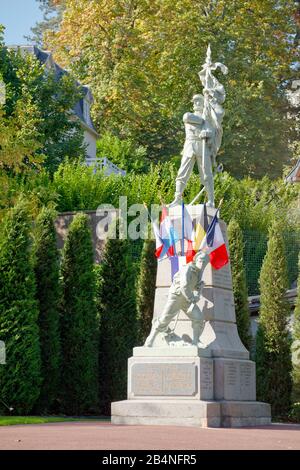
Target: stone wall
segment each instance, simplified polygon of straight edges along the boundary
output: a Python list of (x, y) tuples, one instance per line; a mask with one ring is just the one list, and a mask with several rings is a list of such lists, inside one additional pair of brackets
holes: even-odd
[[(92, 233), (92, 237), (94, 252), (94, 259), (97, 264), (101, 262), (102, 255), (105, 242), (108, 236), (111, 224), (117, 219), (118, 214), (118, 210), (114, 209), (108, 209), (98, 215), (96, 211), (85, 211), (83, 212), (89, 216)], [(62, 249), (68, 232), (68, 228), (74, 217), (79, 212), (66, 212), (59, 214), (55, 222), (55, 224), (57, 235), (57, 245), (59, 249)]]

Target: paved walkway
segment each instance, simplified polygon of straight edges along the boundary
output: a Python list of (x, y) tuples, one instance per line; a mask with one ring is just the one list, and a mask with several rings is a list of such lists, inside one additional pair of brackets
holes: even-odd
[(242, 450), (251, 449), (257, 450), (262, 449), (272, 449), (285, 450), (300, 449), (300, 425), (285, 425), (277, 424), (255, 428), (229, 429), (201, 429), (190, 427), (153, 426), (120, 426), (112, 425), (108, 422), (82, 422), (56, 423), (40, 425), (24, 425), (0, 427), (0, 450), (56, 450), (146, 450), (215, 450), (238, 449)]

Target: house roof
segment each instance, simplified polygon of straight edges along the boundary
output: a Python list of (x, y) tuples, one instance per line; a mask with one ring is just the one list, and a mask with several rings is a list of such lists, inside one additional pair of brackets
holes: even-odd
[[(248, 307), (251, 315), (257, 315), (259, 311), (261, 303), (260, 302), (260, 295), (257, 295), (253, 296), (249, 296), (248, 299)], [(286, 291), (286, 293), (285, 297), (291, 306), (291, 310), (295, 307), (297, 298), (297, 284), (298, 283), (294, 282), (292, 288)]]
[(300, 182), (300, 158), (297, 163), (293, 169), (291, 171), (285, 178), (285, 181), (291, 183)]
[[(53, 59), (51, 52), (42, 50), (34, 45), (13, 45), (8, 48), (21, 51), (22, 54), (29, 53), (36, 56), (37, 59), (44, 65), (49, 68), (53, 70), (58, 81), (62, 76), (69, 74), (69, 72), (58, 65)], [(90, 129), (93, 133), (98, 134), (91, 119), (86, 119), (84, 112), (84, 100), (87, 100), (91, 105), (93, 102), (93, 96), (88, 86), (84, 85), (77, 81), (76, 83), (83, 93), (83, 97), (74, 105), (73, 109), (74, 113), (80, 120), (84, 125), (84, 127)]]

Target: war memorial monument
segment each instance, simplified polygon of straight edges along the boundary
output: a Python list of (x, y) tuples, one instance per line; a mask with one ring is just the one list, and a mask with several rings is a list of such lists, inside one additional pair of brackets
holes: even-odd
[[(112, 423), (130, 425), (177, 425), (207, 427), (232, 427), (266, 425), (271, 423), (270, 405), (256, 401), (256, 382), (255, 363), (249, 359), (249, 353), (240, 340), (236, 323), (230, 261), (220, 269), (214, 269), (207, 255), (200, 248), (192, 262), (186, 264), (184, 255), (181, 251), (180, 269), (172, 280), (170, 260), (166, 257), (158, 261), (154, 310), (152, 327), (144, 346), (134, 348), (133, 355), (128, 361), (128, 393), (127, 400), (112, 403)], [(216, 168), (216, 157), (222, 141), (222, 121), (224, 113), (225, 89), (213, 73), (218, 67), (226, 75), (227, 69), (222, 63), (212, 63), (210, 46), (208, 47), (206, 61), (199, 75), (203, 88), (203, 94), (196, 94), (193, 98), (194, 112), (187, 112), (183, 118), (186, 136), (181, 163), (176, 180), (175, 198), (168, 208), (170, 218), (180, 222), (181, 218), (183, 192), (197, 161), (200, 179), (207, 196), (207, 215), (209, 224), (217, 212), (214, 199), (214, 172)], [(193, 221), (203, 213), (203, 204), (194, 204), (196, 198), (187, 206)], [(226, 224), (220, 219), (219, 225), (228, 249)]]

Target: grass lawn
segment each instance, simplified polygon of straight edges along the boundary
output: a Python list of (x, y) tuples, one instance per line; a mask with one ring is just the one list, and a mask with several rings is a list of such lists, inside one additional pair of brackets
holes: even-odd
[(98, 419), (102, 421), (106, 418), (79, 418), (57, 417), (23, 416), (0, 416), (0, 426), (18, 425), (31, 424), (40, 424), (60, 422), (72, 422), (76, 421), (94, 419)]

